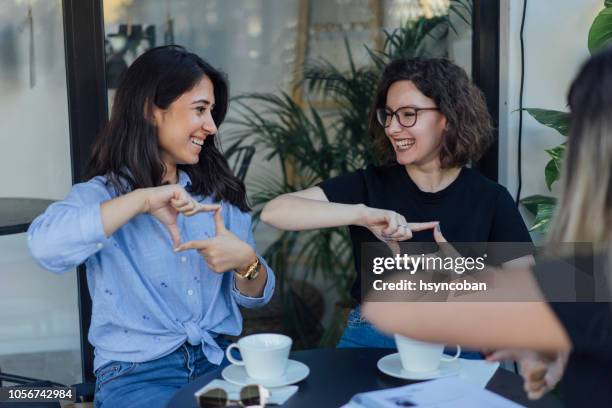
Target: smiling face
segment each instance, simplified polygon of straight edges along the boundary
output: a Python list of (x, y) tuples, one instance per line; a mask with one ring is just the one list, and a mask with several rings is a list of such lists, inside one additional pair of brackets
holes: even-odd
[(161, 158), (166, 167), (166, 174), (174, 177), (176, 170), (176, 165), (185, 164), (196, 164), (199, 160), (199, 156), (206, 138), (216, 134), (217, 128), (212, 116), (212, 110), (215, 104), (214, 90), (213, 85), (209, 78), (204, 76), (193, 88), (183, 94), (173, 102), (164, 110), (155, 106), (153, 109), (153, 113), (158, 135), (158, 140)]
[[(426, 110), (417, 112), (416, 124), (408, 128), (401, 126), (394, 116), (389, 127), (385, 128), (385, 133), (395, 152), (398, 163), (404, 165), (413, 165), (421, 167), (429, 167), (440, 168), (439, 155), (442, 143), (442, 138), (447, 122), (446, 118), (438, 110)], [(395, 82), (389, 87), (386, 98), (386, 110), (395, 112), (398, 108), (408, 106), (416, 108), (435, 108), (436, 104), (432, 99), (426, 96), (416, 87), (412, 81), (403, 80)]]

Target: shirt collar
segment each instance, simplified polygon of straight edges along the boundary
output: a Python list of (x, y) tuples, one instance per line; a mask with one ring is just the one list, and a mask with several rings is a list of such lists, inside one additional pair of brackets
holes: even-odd
[(182, 186), (184, 188), (190, 187), (192, 183), (191, 184), (191, 180), (189, 176), (185, 171), (181, 170), (177, 170), (178, 172), (178, 184)]

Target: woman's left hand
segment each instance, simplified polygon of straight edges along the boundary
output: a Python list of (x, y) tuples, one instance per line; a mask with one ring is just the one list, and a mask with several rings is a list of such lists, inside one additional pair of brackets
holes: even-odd
[(196, 249), (204, 258), (210, 268), (217, 273), (222, 273), (234, 270), (244, 270), (256, 260), (256, 253), (250, 245), (243, 241), (230, 231), (226, 229), (221, 214), (221, 207), (215, 211), (214, 217), (216, 233), (214, 238), (203, 240), (195, 240), (184, 243), (175, 248), (176, 252), (183, 251), (189, 249)]

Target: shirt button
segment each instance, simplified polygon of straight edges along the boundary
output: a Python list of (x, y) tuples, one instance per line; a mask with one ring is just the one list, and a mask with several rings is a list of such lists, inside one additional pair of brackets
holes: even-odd
[(101, 243), (97, 243), (96, 245), (97, 249), (101, 249), (103, 248), (103, 244)]
[(31, 241), (33, 237), (31, 236), (33, 235), (28, 235), (27, 239), (29, 240), (27, 241)]
[(185, 256), (181, 256), (180, 261), (181, 259), (181, 262), (185, 263), (187, 261), (187, 257)]
[(189, 289), (187, 292), (189, 296), (192, 296), (194, 292), (192, 289)]

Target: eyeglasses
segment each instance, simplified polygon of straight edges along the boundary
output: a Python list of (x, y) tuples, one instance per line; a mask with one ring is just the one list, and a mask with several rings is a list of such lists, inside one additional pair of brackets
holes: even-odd
[(436, 107), (420, 108), (405, 106), (406, 107), (401, 107), (394, 111), (391, 111), (386, 108), (380, 108), (376, 110), (376, 116), (378, 121), (384, 128), (388, 128), (391, 124), (393, 116), (397, 117), (398, 122), (401, 126), (406, 128), (414, 126), (416, 124), (418, 112), (432, 110), (440, 110)]
[(267, 401), (270, 396), (270, 391), (262, 386), (253, 384), (255, 385), (247, 385), (240, 390), (240, 400), (230, 400), (226, 391), (221, 388), (214, 388), (207, 391), (202, 394), (196, 395), (198, 404), (200, 408), (223, 408), (236, 405), (247, 408), (263, 408), (267, 406), (277, 406), (277, 404), (267, 404)]

